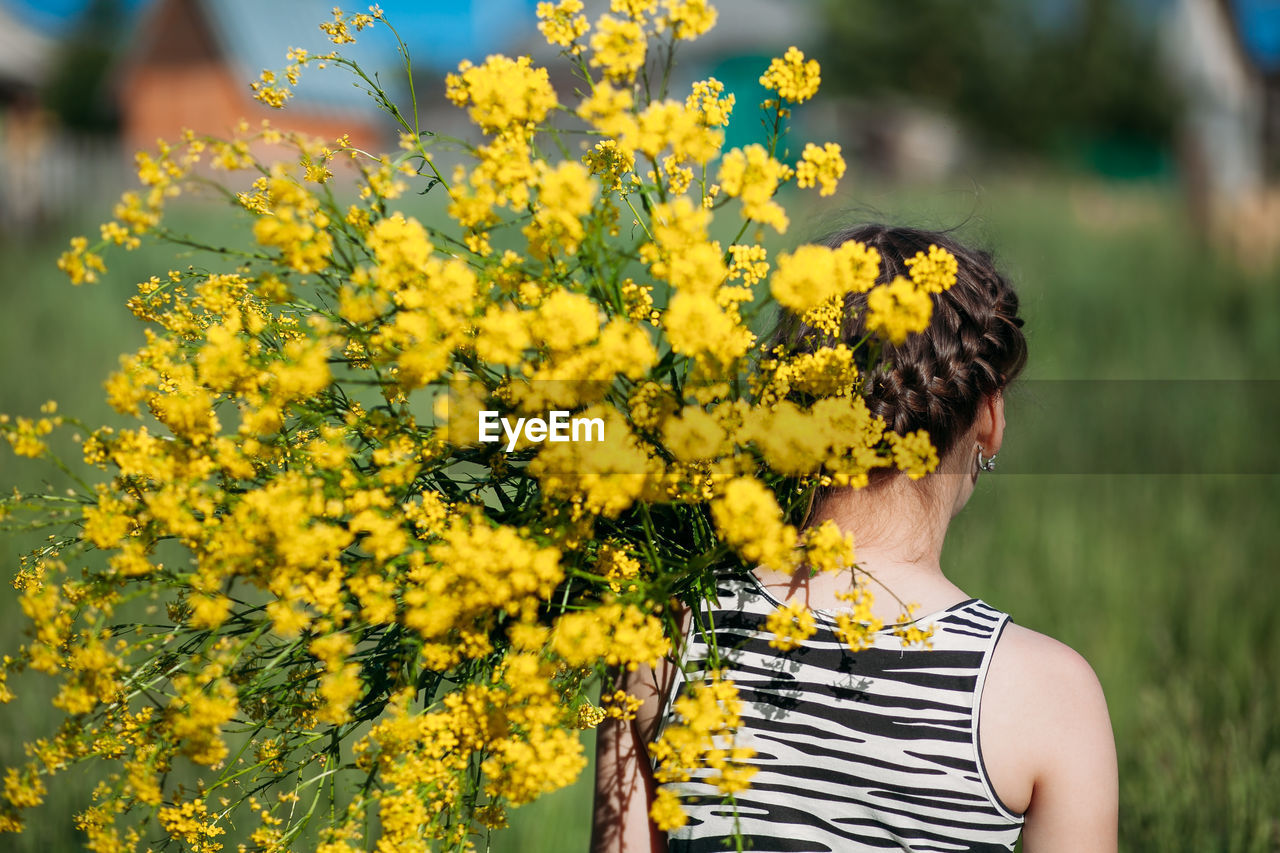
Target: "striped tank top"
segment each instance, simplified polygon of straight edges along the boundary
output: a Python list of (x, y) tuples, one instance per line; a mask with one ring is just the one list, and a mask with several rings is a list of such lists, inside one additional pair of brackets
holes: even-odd
[[(906, 647), (887, 629), (876, 634), (872, 647), (853, 653), (833, 635), (834, 621), (823, 611), (814, 611), (817, 632), (787, 653), (771, 647), (765, 620), (780, 604), (749, 572), (745, 577), (721, 578), (709, 615), (722, 662), (740, 692), (742, 722), (733, 743), (755, 748), (751, 763), (759, 768), (748, 789), (736, 794), (736, 820), (749, 852), (897, 850), (941, 852), (1013, 850), (1024, 820), (1001, 803), (987, 776), (978, 743), (978, 705), (991, 653), (1009, 616), (974, 598), (916, 620), (922, 628), (933, 624), (932, 648)], [(685, 826), (668, 833), (669, 850), (680, 853), (733, 849), (734, 809), (705, 778), (715, 771), (699, 767), (689, 781), (663, 784), (677, 794), (689, 818)], [(701, 631), (693, 627), (682, 660), (689, 672), (679, 671), (662, 715), (663, 727), (673, 718), (672, 702), (687, 681), (703, 679), (709, 646)]]

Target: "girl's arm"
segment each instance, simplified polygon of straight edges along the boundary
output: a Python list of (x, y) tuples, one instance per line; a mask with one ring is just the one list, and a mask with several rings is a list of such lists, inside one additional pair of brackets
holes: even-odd
[(997, 646), (982, 704), (984, 758), (1002, 797), (1011, 808), (1025, 808), (1023, 847), (1025, 853), (1114, 853), (1117, 848), (1118, 812), (1118, 780), (1115, 745), (1104, 693), (1090, 664), (1071, 648), (1046, 636), (1011, 624)]
[[(677, 665), (667, 658), (653, 668), (642, 665), (632, 672), (613, 673), (610, 682), (643, 702), (634, 720), (607, 718), (597, 726), (595, 789), (590, 853), (663, 853), (667, 848), (667, 835), (656, 827), (648, 815), (656, 790), (648, 754), (648, 746), (657, 736), (661, 721), (660, 715), (675, 678)], [(688, 611), (678, 613), (678, 623), (687, 631)]]
[(1046, 716), (1046, 732), (1053, 733), (1043, 741), (1042, 769), (1036, 779), (1024, 827), (1024, 850), (1028, 853), (1114, 853), (1118, 845), (1118, 776), (1115, 744), (1103, 691), (1091, 667), (1081, 656), (1063, 646), (1057, 662), (1055, 684), (1044, 686), (1042, 711)]
[(648, 814), (655, 792), (655, 782), (651, 772), (647, 750), (649, 735), (657, 721), (656, 676), (651, 668), (642, 667), (613, 681), (622, 689), (645, 701), (634, 720), (607, 718), (597, 727), (595, 788), (591, 853), (658, 853), (666, 850), (666, 835), (657, 829)]

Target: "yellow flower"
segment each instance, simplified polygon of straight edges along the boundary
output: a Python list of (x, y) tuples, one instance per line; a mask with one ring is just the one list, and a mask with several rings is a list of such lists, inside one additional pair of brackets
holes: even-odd
[(912, 280), (920, 289), (928, 293), (938, 293), (948, 289), (955, 284), (958, 271), (958, 262), (950, 252), (931, 244), (927, 254), (920, 252), (905, 261)]
[(922, 478), (935, 469), (939, 463), (939, 459), (926, 430), (917, 430), (904, 436), (891, 432), (885, 434), (891, 444), (895, 465), (913, 480)]
[(599, 307), (586, 295), (561, 289), (554, 292), (543, 301), (531, 318), (530, 325), (533, 340), (538, 344), (560, 351), (574, 350), (595, 340), (599, 334), (601, 313)]
[(937, 626), (930, 624), (926, 627), (922, 627), (914, 620), (914, 613), (918, 608), (918, 604), (911, 604), (899, 615), (897, 623), (893, 628), (892, 633), (901, 640), (903, 646), (922, 646), (927, 649), (932, 649), (931, 639)]
[(174, 806), (161, 809), (158, 816), (159, 822), (172, 839), (183, 841), (190, 849), (204, 853), (213, 853), (223, 847), (212, 839), (225, 833), (224, 828), (217, 825), (217, 817), (210, 815), (204, 801), (196, 799), (183, 802), (176, 802)]
[(509, 305), (503, 306), (491, 305), (477, 323), (475, 345), (477, 356), (488, 363), (514, 365), (519, 364), (525, 352), (533, 343), (529, 328), (529, 315)]
[(714, 77), (693, 83), (691, 94), (686, 98), (686, 108), (695, 109), (701, 114), (703, 124), (709, 127), (727, 126), (736, 100), (735, 94), (731, 93), (721, 98), (725, 85)]
[[(573, 503), (586, 512), (614, 519), (644, 494), (649, 483), (657, 479), (661, 471), (660, 465), (631, 431), (619, 412), (611, 407), (594, 406), (583, 411), (581, 417), (602, 420), (603, 439), (580, 442), (576, 445), (566, 442), (544, 444), (529, 468), (547, 494)], [(576, 384), (602, 385), (596, 382)]]
[(827, 457), (834, 438), (822, 428), (813, 414), (788, 401), (782, 401), (770, 407), (758, 407), (748, 412), (738, 436), (740, 442), (751, 441), (759, 448), (775, 471), (796, 476), (815, 472)]
[(277, 169), (267, 183), (268, 212), (258, 217), (254, 225), (254, 236), (260, 244), (278, 249), (284, 262), (299, 273), (315, 273), (328, 267), (334, 239), (327, 228), (329, 221), (318, 200), (299, 183), (286, 175), (283, 170)]
[(796, 562), (795, 546), (798, 538), (795, 528), (783, 522), (781, 510), (769, 489), (753, 477), (738, 477), (726, 484), (721, 493), (711, 504), (713, 520), (722, 537), (748, 561), (781, 570), (793, 567)]
[[(584, 9), (581, 0), (562, 0), (558, 3), (538, 2), (535, 13), (539, 19), (538, 28), (549, 44), (569, 47), (589, 30), (589, 25), (585, 17), (579, 13)], [(581, 51), (581, 46), (574, 46), (573, 54)]]
[(750, 788), (750, 780), (758, 771), (758, 767), (744, 763), (756, 754), (753, 748), (741, 746), (735, 746), (727, 750), (719, 748), (709, 750), (704, 760), (707, 765), (717, 771), (706, 778), (707, 783), (715, 786), (724, 794), (734, 794)]
[(105, 264), (101, 256), (93, 252), (87, 251), (88, 243), (86, 238), (77, 236), (70, 240), (71, 248), (60, 256), (57, 262), (57, 267), (66, 274), (74, 286), (86, 282), (92, 283), (97, 281), (98, 273), (106, 273)]
[(795, 599), (791, 599), (784, 605), (777, 608), (767, 617), (766, 628), (775, 635), (769, 642), (770, 646), (786, 651), (800, 647), (805, 639), (817, 632), (813, 613), (805, 606)]
[(867, 299), (866, 329), (895, 344), (902, 344), (909, 334), (923, 331), (928, 328), (932, 311), (932, 302), (928, 293), (909, 280), (898, 275), (891, 283), (878, 285), (869, 292)]
[(820, 524), (806, 530), (803, 537), (806, 562), (809, 567), (818, 571), (831, 572), (841, 571), (853, 565), (854, 557), (853, 534), (843, 533), (833, 520), (825, 520)]
[(672, 28), (677, 39), (684, 40), (692, 40), (708, 31), (716, 24), (718, 12), (707, 0), (663, 0), (668, 13), (664, 23)]
[(466, 60), (460, 63), (458, 73), (446, 76), (446, 96), (458, 106), (469, 106), (469, 115), (475, 123), (487, 132), (496, 133), (515, 125), (540, 122), (558, 102), (545, 68), (534, 68), (530, 57), (521, 57), (514, 60), (501, 55), (491, 55), (479, 67)]
[(879, 274), (880, 258), (878, 251), (855, 241), (847, 241), (834, 250), (820, 245), (802, 245), (793, 253), (780, 255), (771, 282), (771, 291), (780, 304), (802, 315), (846, 294), (866, 292), (872, 288)]
[(728, 434), (725, 428), (715, 416), (696, 406), (685, 407), (678, 418), (667, 418), (662, 428), (664, 446), (679, 460), (687, 462), (714, 459), (724, 454), (728, 449)]
[(883, 623), (872, 614), (871, 608), (874, 601), (874, 594), (862, 584), (849, 591), (837, 593), (836, 597), (851, 603), (853, 609), (836, 612), (835, 617), (836, 624), (835, 635), (852, 651), (859, 651), (872, 645), (875, 633), (883, 627)]
[(664, 832), (680, 828), (687, 823), (688, 818), (682, 807), (678, 796), (668, 788), (660, 788), (657, 792), (649, 813), (658, 829)]
[[(602, 81), (581, 101), (576, 114), (601, 134), (615, 138), (615, 143), (620, 138), (627, 135), (635, 136), (637, 122), (630, 112), (634, 104), (634, 97), (628, 88), (616, 88), (607, 81)], [(632, 148), (626, 148), (620, 153), (633, 159)]]
[(627, 315), (630, 319), (640, 322), (646, 322), (654, 326), (659, 325), (660, 313), (654, 310), (653, 291), (652, 285), (640, 285), (630, 279), (626, 279), (620, 286), (620, 291)]
[(606, 76), (613, 81), (623, 83), (631, 80), (644, 63), (647, 49), (647, 42), (642, 26), (633, 20), (625, 20), (602, 14), (597, 23), (596, 30), (589, 41), (593, 52), (590, 62), (592, 66), (601, 68)]
[(770, 90), (777, 92), (782, 99), (798, 104), (816, 95), (820, 81), (820, 68), (817, 61), (811, 59), (806, 61), (803, 52), (793, 46), (788, 49), (782, 58), (774, 58), (769, 67), (759, 80), (760, 84)]
[(764, 246), (741, 244), (736, 244), (729, 247), (731, 259), (728, 276), (732, 280), (741, 278), (744, 284), (748, 286), (754, 285), (765, 278), (769, 272), (769, 264), (767, 260), (767, 251)]
[(553, 168), (540, 161), (536, 183), (539, 192), (532, 221), (524, 230), (531, 252), (535, 257), (546, 258), (557, 248), (566, 255), (575, 255), (585, 233), (582, 218), (590, 212), (596, 195), (596, 185), (590, 179), (590, 173), (582, 164), (571, 161), (563, 161)]
[(833, 250), (825, 246), (810, 244), (798, 247), (793, 253), (780, 253), (770, 283), (772, 295), (779, 303), (797, 313), (804, 313), (839, 295)]
[[(688, 189), (694, 178), (694, 173), (692, 169), (681, 161), (674, 154), (665, 158), (660, 167), (661, 174), (665, 176), (667, 192), (673, 195), (683, 195)], [(655, 172), (649, 171), (650, 180), (658, 180)]]
[(372, 25), (375, 16), (360, 14), (354, 15), (344, 19), (340, 8), (335, 7), (332, 11), (333, 21), (320, 23), (320, 27), (329, 37), (330, 41), (337, 45), (354, 43), (355, 39), (350, 33), (349, 27), (353, 27), (358, 31)]
[[(641, 563), (621, 548), (606, 544), (602, 546), (596, 560), (596, 572), (608, 578), (611, 590), (616, 593), (623, 591), (622, 581), (631, 581), (637, 579), (641, 572)], [(628, 591), (635, 588), (635, 583), (628, 583), (626, 587)]]
[(48, 448), (42, 437), (51, 433), (54, 427), (62, 423), (62, 418), (42, 418), (35, 420), (23, 417), (16, 418), (11, 427), (9, 416), (0, 414), (0, 431), (10, 443), (15, 453), (20, 456), (38, 458), (46, 453)]
[(635, 158), (633, 153), (620, 148), (616, 140), (611, 139), (597, 143), (594, 148), (586, 153), (583, 159), (592, 174), (599, 176), (602, 185), (608, 191), (615, 191), (623, 189), (623, 177), (635, 169)]
[(820, 184), (820, 196), (829, 196), (835, 193), (840, 178), (844, 175), (846, 168), (839, 144), (827, 143), (821, 148), (809, 142), (802, 153), (802, 162), (796, 166), (797, 185), (802, 189)]
[(653, 13), (657, 4), (657, 0), (610, 0), (610, 8), (614, 13), (623, 14), (636, 21), (641, 21), (648, 15)]
[(724, 365), (730, 365), (744, 356), (755, 341), (755, 336), (735, 315), (723, 309), (715, 297), (706, 294), (681, 292), (673, 296), (662, 319), (672, 351)]
[(784, 233), (790, 223), (782, 206), (772, 200), (781, 182), (789, 177), (790, 171), (788, 167), (771, 157), (762, 145), (752, 144), (743, 149), (733, 149), (724, 155), (719, 172), (718, 183), (725, 194), (742, 200), (744, 217), (772, 226), (780, 233)]
[(634, 131), (622, 132), (619, 143), (623, 148), (640, 151), (655, 159), (667, 146), (678, 160), (699, 164), (708, 162), (720, 152), (724, 136), (721, 130), (707, 126), (700, 111), (674, 100), (652, 102), (637, 117)]
[(568, 613), (557, 620), (551, 635), (551, 649), (569, 665), (587, 666), (601, 659), (611, 666), (623, 666), (634, 671), (641, 662), (653, 667), (670, 649), (661, 621), (631, 605), (607, 603), (585, 611)]
[(833, 347), (822, 347), (815, 352), (799, 354), (778, 367), (778, 373), (788, 388), (818, 397), (847, 396), (855, 390), (858, 374), (852, 349), (842, 342)]
[(282, 109), (289, 98), (293, 96), (293, 91), (288, 86), (280, 85), (274, 85), (276, 77), (273, 71), (263, 70), (260, 75), (260, 79), (250, 84), (250, 88), (254, 93), (254, 98), (267, 106), (277, 109)]

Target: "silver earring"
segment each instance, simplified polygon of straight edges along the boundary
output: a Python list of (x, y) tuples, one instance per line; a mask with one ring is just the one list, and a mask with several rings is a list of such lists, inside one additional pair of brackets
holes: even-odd
[(977, 463), (979, 470), (989, 472), (994, 470), (997, 454), (993, 454), (989, 457), (984, 457), (983, 453), (982, 446), (978, 444), (977, 455)]

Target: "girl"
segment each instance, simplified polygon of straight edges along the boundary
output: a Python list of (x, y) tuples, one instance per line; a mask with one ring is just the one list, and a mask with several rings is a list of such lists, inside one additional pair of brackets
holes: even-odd
[[(708, 645), (686, 612), (681, 616), (688, 640), (682, 658), (628, 674), (623, 687), (645, 701), (637, 719), (600, 725), (592, 853), (726, 850), (737, 828), (750, 851), (1011, 850), (1021, 834), (1025, 853), (1115, 851), (1118, 770), (1104, 693), (1088, 663), (1066, 645), (1013, 623), (1007, 615), (962, 591), (946, 578), (939, 563), (948, 524), (968, 500), (982, 472), (991, 470), (1005, 434), (1003, 392), (1027, 360), (1017, 297), (988, 254), (961, 246), (945, 234), (873, 225), (841, 232), (826, 241), (832, 248), (852, 239), (880, 251), (882, 282), (910, 273), (905, 261), (935, 245), (954, 254), (959, 266), (955, 285), (935, 295), (930, 328), (882, 351), (887, 365), (863, 377), (867, 406), (900, 434), (926, 429), (941, 459), (936, 471), (916, 481), (893, 469), (876, 469), (866, 489), (827, 489), (817, 494), (806, 524), (831, 520), (854, 537), (859, 568), (871, 578), (874, 615), (887, 625), (869, 648), (853, 653), (832, 634), (841, 591), (853, 585), (852, 573), (784, 573), (764, 567), (721, 581), (710, 614), (727, 674), (740, 689), (742, 723), (733, 742), (754, 748), (752, 785), (727, 806), (703, 768), (673, 788), (689, 820), (669, 835), (658, 830), (647, 813), (657, 790), (647, 749), (673, 715), (672, 702), (686, 679), (701, 680)], [(818, 630), (798, 647), (785, 652), (768, 645), (767, 615), (792, 598), (812, 608)], [(904, 600), (918, 603), (916, 626), (932, 630), (931, 648), (906, 647), (890, 631)], [(783, 316), (775, 339), (794, 352), (833, 342), (794, 316)], [(864, 338), (865, 294), (848, 295), (841, 338), (851, 344)]]

